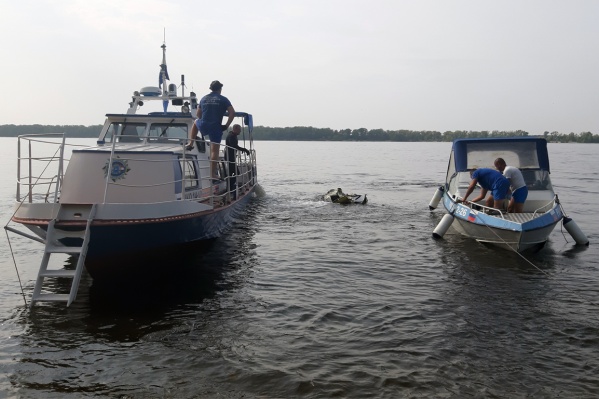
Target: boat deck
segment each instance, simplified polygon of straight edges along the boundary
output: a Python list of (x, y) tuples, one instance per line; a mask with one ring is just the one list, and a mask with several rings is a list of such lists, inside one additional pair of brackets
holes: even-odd
[(539, 212), (535, 215), (534, 213), (504, 213), (504, 219), (514, 222), (520, 223), (524, 223), (530, 221), (536, 217), (540, 216)]

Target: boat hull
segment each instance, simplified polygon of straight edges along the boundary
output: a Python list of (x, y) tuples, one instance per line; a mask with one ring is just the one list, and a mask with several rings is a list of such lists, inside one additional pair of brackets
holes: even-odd
[[(93, 278), (111, 275), (119, 271), (124, 274), (123, 266), (132, 259), (143, 258), (162, 249), (171, 249), (181, 245), (213, 239), (221, 236), (231, 227), (234, 221), (241, 213), (253, 196), (255, 186), (237, 200), (227, 205), (196, 213), (147, 218), (132, 220), (114, 220), (98, 218), (94, 220), (90, 227), (90, 239), (85, 262), (86, 268)], [(43, 238), (49, 222), (53, 215), (49, 215), (43, 219), (18, 219), (14, 221), (21, 223)], [(80, 230), (85, 229), (84, 222), (60, 221), (56, 226), (63, 229)], [(75, 246), (81, 245), (81, 240), (67, 238), (63, 240), (63, 244)]]
[(478, 211), (462, 204), (455, 203), (446, 193), (443, 200), (444, 208), (455, 217), (451, 227), (459, 233), (480, 242), (520, 252), (542, 248), (556, 225), (563, 217), (561, 209), (557, 203), (549, 211), (537, 216), (520, 214), (510, 215), (488, 215), (482, 211)]

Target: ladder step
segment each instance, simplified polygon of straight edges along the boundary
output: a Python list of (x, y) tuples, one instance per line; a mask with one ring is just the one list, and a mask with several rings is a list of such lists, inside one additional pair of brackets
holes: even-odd
[(83, 239), (85, 234), (85, 230), (78, 230), (74, 231), (70, 230), (62, 230), (58, 228), (54, 228), (55, 239), (70, 238), (78, 238)]
[[(45, 237), (45, 249), (40, 268), (34, 289), (31, 305), (38, 301), (57, 302), (65, 302), (67, 307), (75, 300), (79, 286), (90, 238), (90, 228), (96, 212), (96, 205), (85, 206), (87, 205), (74, 206), (61, 204), (58, 213), (59, 217), (49, 222)], [(45, 277), (65, 277), (72, 278), (71, 288), (69, 294), (50, 293), (46, 292), (42, 293)], [(77, 266), (75, 270), (54, 269), (47, 269), (52, 253), (73, 254), (78, 254)], [(86, 224), (84, 229), (76, 228), (75, 230), (67, 229), (63, 230), (55, 225), (59, 221), (60, 217), (66, 215), (68, 220), (72, 218), (81, 218), (85, 215)]]
[(71, 278), (75, 276), (76, 272), (76, 270), (55, 269), (53, 270), (45, 270), (40, 272), (39, 274), (40, 276), (49, 277), (69, 277)]
[(82, 247), (76, 247), (57, 245), (52, 245), (48, 244), (46, 248), (46, 252), (51, 253), (62, 253), (73, 254), (77, 254), (81, 253), (82, 249)]
[(33, 301), (37, 301), (56, 302), (67, 302), (69, 299), (70, 295), (68, 294), (38, 294), (37, 296), (33, 298)]

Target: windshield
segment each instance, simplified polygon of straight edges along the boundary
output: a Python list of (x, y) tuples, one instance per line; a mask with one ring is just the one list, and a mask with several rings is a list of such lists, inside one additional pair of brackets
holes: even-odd
[(169, 139), (187, 139), (188, 135), (188, 125), (184, 123), (170, 124), (172, 123), (157, 123), (151, 125), (149, 131), (148, 140), (152, 142), (157, 141), (169, 141)]
[(116, 137), (118, 142), (141, 142), (143, 139), (146, 126), (144, 123), (134, 123), (112, 122), (108, 128), (105, 138), (105, 142), (112, 142), (114, 137)]
[(532, 142), (510, 142), (503, 145), (496, 144), (491, 146), (485, 143), (469, 143), (467, 146), (467, 169), (488, 167), (489, 168), (494, 168), (494, 160), (500, 157), (504, 159), (507, 165), (514, 166), (521, 169), (532, 168), (530, 169), (540, 168), (537, 152), (536, 143)]

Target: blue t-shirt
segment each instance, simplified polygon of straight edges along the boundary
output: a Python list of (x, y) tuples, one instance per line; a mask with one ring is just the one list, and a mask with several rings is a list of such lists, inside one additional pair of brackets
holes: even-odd
[(223, 117), (226, 111), (231, 104), (231, 102), (225, 97), (215, 92), (205, 95), (200, 101), (200, 106), (202, 111), (202, 115), (200, 125), (208, 129), (221, 127)]
[(509, 189), (509, 182), (501, 173), (496, 170), (488, 168), (479, 168), (472, 174), (472, 178), (477, 180), (481, 187), (487, 190), (496, 190), (500, 188), (503, 189), (506, 184)]

